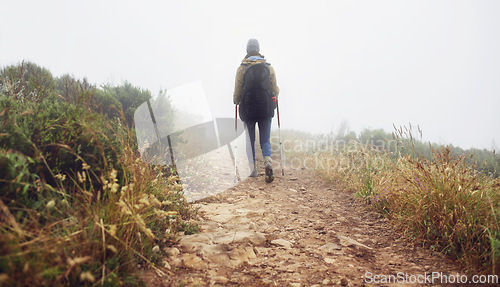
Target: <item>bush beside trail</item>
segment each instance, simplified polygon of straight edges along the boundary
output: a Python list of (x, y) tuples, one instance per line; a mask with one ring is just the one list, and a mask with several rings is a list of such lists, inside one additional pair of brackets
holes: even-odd
[[(195, 213), (185, 200), (177, 177), (167, 170), (151, 167), (139, 158), (129, 118), (123, 114), (120, 100), (115, 98), (110, 88), (100, 89), (67, 75), (56, 79), (46, 70), (29, 62), (2, 69), (0, 76), (0, 285), (35, 286), (81, 285), (104, 284), (108, 286), (142, 284), (137, 272), (137, 264), (151, 266), (161, 273), (157, 263), (165, 255), (162, 247), (171, 243), (178, 231), (196, 232), (198, 226), (191, 220)], [(127, 91), (137, 91), (129, 83)], [(145, 99), (149, 93), (139, 90)]]

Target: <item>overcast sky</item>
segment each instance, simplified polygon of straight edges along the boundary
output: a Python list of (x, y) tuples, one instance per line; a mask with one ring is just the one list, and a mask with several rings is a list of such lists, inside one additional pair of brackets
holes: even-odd
[(280, 112), (282, 128), (324, 133), (336, 130), (342, 121), (347, 120), (351, 129), (358, 132), (365, 128), (393, 130), (392, 125), (421, 125), (424, 140), (467, 148), (474, 147), (491, 149), (493, 144), (500, 147), (500, 1), (314, 1), (78, 1), (74, 0), (44, 1), (2, 0), (0, 11), (0, 66), (15, 64), (25, 59), (47, 68), (56, 76), (68, 73), (96, 84), (110, 83), (119, 84), (126, 80), (155, 94), (161, 89), (171, 89), (198, 81), (202, 83), (213, 117), (234, 117), (232, 100), (235, 72), (244, 55), (248, 38), (258, 38), (262, 52), (275, 69), (280, 90)]

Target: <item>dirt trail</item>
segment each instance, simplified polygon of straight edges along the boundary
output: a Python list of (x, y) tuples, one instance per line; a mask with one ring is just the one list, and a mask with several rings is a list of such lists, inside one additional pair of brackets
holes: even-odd
[(388, 221), (349, 194), (337, 189), (329, 183), (317, 177), (313, 171), (287, 169), (283, 178), (280, 170), (275, 170), (276, 177), (273, 183), (266, 184), (262, 173), (256, 178), (249, 178), (227, 191), (194, 204), (200, 208), (200, 223), (202, 231), (198, 234), (181, 236), (178, 244), (167, 250), (171, 256), (165, 260), (169, 273), (161, 278), (151, 271), (145, 278), (150, 286), (346, 286), (392, 286), (397, 284), (366, 284), (384, 281), (384, 276), (400, 274), (410, 280), (419, 279), (414, 276), (440, 272), (444, 274), (457, 274), (458, 266), (441, 256), (426, 249), (412, 246), (403, 240), (401, 234), (396, 231)]

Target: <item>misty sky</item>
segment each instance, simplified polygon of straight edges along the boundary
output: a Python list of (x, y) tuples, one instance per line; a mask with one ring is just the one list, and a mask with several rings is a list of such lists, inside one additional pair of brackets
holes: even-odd
[(213, 117), (234, 117), (232, 100), (235, 72), (244, 55), (248, 38), (258, 38), (262, 52), (275, 69), (280, 90), (280, 112), (282, 128), (324, 133), (336, 130), (342, 121), (347, 120), (351, 129), (358, 132), (365, 128), (393, 130), (393, 125), (419, 125), (423, 131), (423, 140), (463, 147), (491, 148), (500, 146), (500, 1), (245, 1), (78, 1), (74, 0), (44, 1), (2, 0), (0, 11), (0, 66), (16, 64), (25, 59), (49, 69), (57, 77), (67, 73), (99, 85), (105, 83), (120, 84), (126, 80), (155, 94), (161, 89), (171, 89), (198, 81), (202, 83)]

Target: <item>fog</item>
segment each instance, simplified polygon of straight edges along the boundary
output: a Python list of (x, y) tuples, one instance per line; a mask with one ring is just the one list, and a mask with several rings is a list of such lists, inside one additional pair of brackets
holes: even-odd
[(319, 133), (335, 132), (342, 121), (347, 121), (351, 130), (358, 133), (365, 128), (393, 130), (393, 125), (419, 125), (423, 132), (423, 140), (469, 148), (498, 148), (500, 135), (500, 1), (222, 1), (19, 1), (3, 0), (0, 11), (0, 67), (28, 60), (48, 69), (57, 77), (67, 73), (96, 84), (110, 83), (118, 85), (128, 81), (155, 94), (161, 89), (168, 90), (201, 82), (212, 117), (231, 117), (235, 115), (232, 100), (235, 72), (245, 54), (246, 43), (249, 38), (258, 38), (261, 52), (275, 68), (280, 94), (281, 127)]

